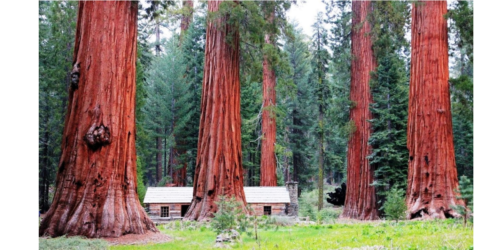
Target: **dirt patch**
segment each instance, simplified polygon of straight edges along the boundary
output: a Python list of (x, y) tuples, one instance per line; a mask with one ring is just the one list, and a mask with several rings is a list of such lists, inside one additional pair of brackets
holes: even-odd
[(155, 244), (161, 243), (168, 242), (172, 240), (168, 235), (161, 233), (148, 232), (145, 234), (129, 234), (116, 238), (101, 238), (105, 240), (110, 244), (108, 245), (138, 245), (154, 243)]

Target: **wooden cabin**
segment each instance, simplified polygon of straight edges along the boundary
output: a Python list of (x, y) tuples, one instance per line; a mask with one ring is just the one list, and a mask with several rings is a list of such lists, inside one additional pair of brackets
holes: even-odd
[[(149, 187), (144, 198), (144, 203), (151, 219), (156, 222), (166, 221), (174, 219), (181, 219), (187, 212), (193, 196), (193, 187)], [(290, 186), (289, 188), (285, 187), (244, 187), (244, 190), (247, 202), (252, 208), (257, 215), (295, 215), (296, 201), (290, 206), (291, 200), (296, 200), (296, 186)], [(290, 196), (289, 189), (292, 190), (292, 196)], [(288, 210), (294, 211), (290, 214)]]

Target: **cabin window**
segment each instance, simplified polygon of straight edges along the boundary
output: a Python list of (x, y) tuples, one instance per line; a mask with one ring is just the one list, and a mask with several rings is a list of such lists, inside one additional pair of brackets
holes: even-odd
[(164, 217), (169, 217), (169, 207), (167, 206), (162, 206), (161, 209), (161, 215), (159, 216)]
[(271, 215), (271, 210), (272, 212), (271, 207), (271, 206), (264, 206), (264, 215)]

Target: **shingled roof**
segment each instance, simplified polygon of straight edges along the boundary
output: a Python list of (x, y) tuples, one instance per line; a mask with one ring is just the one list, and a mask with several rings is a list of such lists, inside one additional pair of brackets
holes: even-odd
[[(144, 200), (144, 203), (191, 203), (193, 192), (193, 187), (148, 187)], [(290, 203), (290, 199), (288, 191), (285, 187), (244, 187), (247, 203)]]

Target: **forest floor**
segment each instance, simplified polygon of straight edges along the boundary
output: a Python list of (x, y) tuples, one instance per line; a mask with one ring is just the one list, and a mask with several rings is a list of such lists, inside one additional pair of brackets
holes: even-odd
[(159, 233), (149, 232), (147, 233), (142, 235), (134, 234), (130, 234), (126, 235), (116, 238), (102, 238), (105, 240), (111, 245), (137, 245), (152, 244), (156, 244), (168, 242), (172, 240), (172, 238), (166, 234), (161, 232)]
[[(473, 229), (471, 224), (464, 228), (461, 220), (447, 219), (449, 220), (423, 221), (401, 221), (397, 223), (393, 221), (381, 221), (364, 222), (345, 220), (338, 220), (332, 224), (321, 224), (282, 226), (271, 225), (270, 227), (258, 229), (259, 240), (255, 240), (254, 233), (243, 233), (240, 242), (224, 245), (228, 248), (237, 249), (372, 249), (473, 249)], [(162, 233), (127, 236), (113, 240), (91, 240), (73, 237), (49, 239), (40, 238), (40, 249), (118, 249), (122, 250), (133, 249), (216, 249), (215, 244), (216, 233), (209, 229), (209, 225), (185, 222), (177, 222), (169, 224), (156, 226)], [(75, 238), (81, 243), (66, 244), (59, 248), (55, 245), (56, 241), (68, 241)]]

